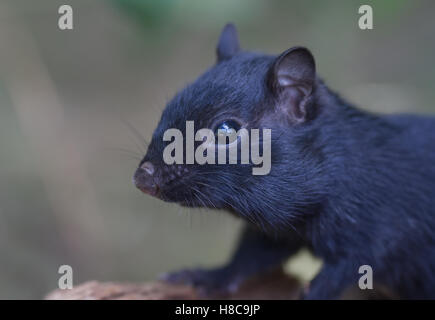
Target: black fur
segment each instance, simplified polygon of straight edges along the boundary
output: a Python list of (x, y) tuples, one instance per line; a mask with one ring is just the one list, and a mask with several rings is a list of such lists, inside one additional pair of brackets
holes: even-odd
[[(202, 288), (229, 290), (242, 279), (256, 273), (279, 265), (302, 246), (307, 244), (325, 263), (318, 276), (312, 282), (306, 298), (323, 299), (338, 298), (344, 289), (358, 283), (360, 265), (372, 265), (375, 283), (385, 286), (403, 298), (435, 298), (435, 118), (410, 115), (385, 115), (371, 114), (353, 107), (332, 92), (316, 76), (312, 83), (305, 81), (305, 71), (301, 72), (301, 80), (291, 72), (289, 78), (298, 82), (289, 84), (289, 94), (283, 95), (286, 88), (276, 89), (275, 84), (277, 57), (234, 50), (235, 46), (225, 43), (234, 54), (225, 54), (225, 48), (221, 49), (218, 63), (176, 95), (164, 111), (143, 162), (150, 161), (156, 168), (155, 179), (160, 185), (159, 198), (194, 207), (203, 206), (225, 209), (251, 222), (232, 261), (228, 266), (212, 271), (199, 270), (168, 275), (167, 279), (175, 281), (191, 281)], [(272, 128), (272, 165), (270, 174), (262, 176), (251, 175), (251, 165), (165, 165), (161, 155), (166, 144), (162, 140), (163, 132), (169, 128), (179, 128), (183, 133), (186, 120), (195, 120), (195, 128), (213, 128), (218, 121), (237, 118), (248, 128)], [(140, 168), (136, 171), (135, 178), (139, 185), (144, 171)], [(309, 59), (299, 59), (292, 68), (302, 67)], [(294, 103), (284, 107), (279, 106), (295, 96)], [(293, 112), (296, 108), (304, 108), (297, 118)], [(306, 90), (298, 90), (301, 82)], [(308, 58), (309, 51), (301, 51)]]

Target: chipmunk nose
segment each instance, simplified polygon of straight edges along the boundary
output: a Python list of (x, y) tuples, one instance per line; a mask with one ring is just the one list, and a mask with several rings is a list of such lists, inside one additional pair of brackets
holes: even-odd
[(154, 196), (157, 195), (158, 190), (158, 186), (156, 183), (154, 175), (155, 169), (152, 163), (147, 161), (142, 164), (136, 171), (133, 179), (135, 186), (143, 192)]
[(145, 170), (146, 173), (151, 176), (154, 174), (154, 170), (155, 170), (153, 165), (152, 163), (147, 161), (148, 162), (144, 162), (140, 167), (141, 168), (144, 170)]

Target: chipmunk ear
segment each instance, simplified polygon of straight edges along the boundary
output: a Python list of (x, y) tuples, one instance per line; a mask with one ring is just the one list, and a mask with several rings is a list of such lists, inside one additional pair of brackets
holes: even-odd
[(294, 47), (287, 50), (277, 57), (270, 70), (268, 77), (269, 84), (277, 102), (277, 108), (288, 116), (294, 122), (303, 122), (309, 118), (311, 114), (310, 108), (312, 100), (312, 94), (315, 82), (316, 75), (314, 58), (308, 49), (301, 47)]
[(217, 61), (218, 63), (222, 61), (227, 60), (239, 52), (240, 48), (239, 47), (239, 43), (238, 36), (236, 28), (233, 24), (229, 23), (223, 29), (220, 36), (216, 50), (217, 56)]

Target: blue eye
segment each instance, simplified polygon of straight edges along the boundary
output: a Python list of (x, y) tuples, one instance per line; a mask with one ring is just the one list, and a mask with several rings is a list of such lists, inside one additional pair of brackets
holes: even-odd
[[(228, 144), (234, 141), (237, 137), (237, 133), (241, 127), (241, 125), (237, 122), (233, 120), (226, 120), (216, 126), (215, 131), (216, 143), (221, 144)], [(219, 140), (220, 136), (226, 140)], [(228, 137), (228, 139), (226, 138), (224, 137)]]

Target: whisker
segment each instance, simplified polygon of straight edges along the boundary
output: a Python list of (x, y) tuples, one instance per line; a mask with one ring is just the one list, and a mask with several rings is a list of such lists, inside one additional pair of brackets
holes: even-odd
[(124, 155), (128, 155), (135, 159), (136, 160), (140, 160), (142, 157), (142, 155), (135, 151), (123, 148), (111, 147), (107, 147), (103, 149), (113, 152), (118, 152)]
[[(134, 140), (133, 140), (137, 148), (144, 154), (146, 151), (147, 146), (149, 145), (149, 141), (145, 139), (143, 135), (139, 132), (139, 130), (134, 127), (130, 122), (124, 119), (122, 121), (124, 125), (126, 125), (129, 129), (133, 135), (136, 140)], [(137, 141), (138, 140), (140, 144), (137, 144), (136, 139)]]

